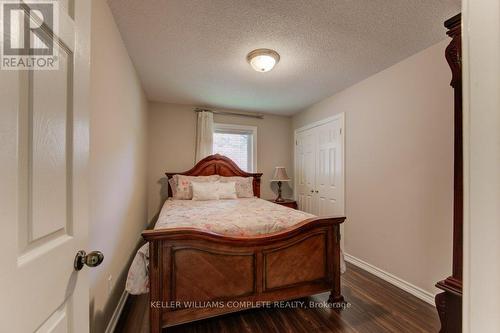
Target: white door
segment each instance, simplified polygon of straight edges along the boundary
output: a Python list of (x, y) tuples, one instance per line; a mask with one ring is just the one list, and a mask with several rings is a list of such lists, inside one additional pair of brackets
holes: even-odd
[[(2, 252), (0, 267), (0, 332), (89, 332), (89, 309), (87, 268), (76, 272), (73, 263), (77, 250), (86, 249), (88, 220), (87, 173), (89, 138), (89, 87), (90, 1), (59, 1), (59, 30), (53, 32), (44, 27), (45, 34), (55, 33), (59, 40), (54, 46), (58, 52), (59, 70), (0, 70), (0, 101), (1, 105), (0, 122), (0, 209), (1, 223), (0, 241)], [(11, 25), (19, 24), (25, 14), (21, 13), (19, 22), (13, 21)], [(38, 15), (30, 8), (31, 15)]]
[(299, 209), (320, 216), (344, 215), (344, 114), (340, 114), (328, 119), (296, 131), (295, 162), (295, 190)]
[(316, 214), (320, 216), (344, 215), (344, 189), (343, 142), (342, 123), (340, 118), (336, 118), (335, 120), (319, 126), (314, 129), (316, 133), (317, 141), (317, 146), (316, 180), (315, 193), (317, 196), (317, 209)]
[(296, 187), (297, 195), (296, 193), (298, 208), (301, 210), (313, 214), (316, 212), (315, 192), (314, 193), (315, 185), (316, 151), (315, 152), (316, 142), (316, 137), (314, 131), (310, 130), (307, 131), (299, 132), (296, 137)]

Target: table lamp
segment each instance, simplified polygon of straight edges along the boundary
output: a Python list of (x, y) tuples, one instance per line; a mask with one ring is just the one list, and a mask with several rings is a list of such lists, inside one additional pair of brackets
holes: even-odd
[(286, 201), (282, 198), (282, 192), (281, 185), (282, 187), (282, 182), (289, 181), (291, 180), (288, 176), (286, 172), (285, 167), (276, 167), (275, 170), (273, 178), (270, 180), (273, 182), (277, 182), (278, 186), (278, 196), (275, 200), (275, 202), (282, 202)]

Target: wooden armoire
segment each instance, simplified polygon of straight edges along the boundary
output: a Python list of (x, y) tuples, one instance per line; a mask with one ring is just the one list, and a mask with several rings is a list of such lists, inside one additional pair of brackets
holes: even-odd
[(435, 301), (441, 323), (441, 333), (457, 333), (462, 332), (462, 286), (463, 230), (463, 149), (462, 144), (463, 140), (462, 121), (462, 76), (461, 19), (461, 13), (445, 21), (444, 25), (448, 29), (447, 34), (452, 40), (447, 47), (445, 53), (446, 59), (451, 69), (452, 75), (451, 85), (454, 90), (454, 187), (453, 210), (453, 250), (452, 273), (449, 277), (444, 280), (437, 283), (436, 286), (443, 291), (436, 296)]

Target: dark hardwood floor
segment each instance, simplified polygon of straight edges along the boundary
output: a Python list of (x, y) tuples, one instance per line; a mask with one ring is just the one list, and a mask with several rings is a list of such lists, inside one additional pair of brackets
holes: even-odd
[[(430, 305), (355, 266), (348, 264), (347, 272), (342, 276), (342, 288), (343, 294), (350, 307), (343, 310), (336, 310), (313, 307), (253, 309), (169, 328), (165, 331), (174, 333), (187, 332), (228, 332), (236, 332), (240, 333), (251, 332), (291, 332), (295, 333), (304, 332), (310, 333), (319, 332), (439, 332), (439, 322), (436, 309)], [(129, 297), (115, 332), (140, 333), (149, 332), (148, 321), (148, 300), (147, 295)], [(327, 293), (300, 300), (307, 304), (324, 305), (328, 297)]]

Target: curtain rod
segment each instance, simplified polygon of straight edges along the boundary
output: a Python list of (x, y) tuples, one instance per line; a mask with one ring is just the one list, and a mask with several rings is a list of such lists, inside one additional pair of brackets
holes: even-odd
[(224, 115), (237, 116), (252, 118), (263, 119), (265, 115), (260, 114), (250, 113), (237, 112), (229, 111), (220, 111), (208, 109), (198, 108), (197, 108), (193, 111), (198, 112), (210, 112), (214, 114)]

